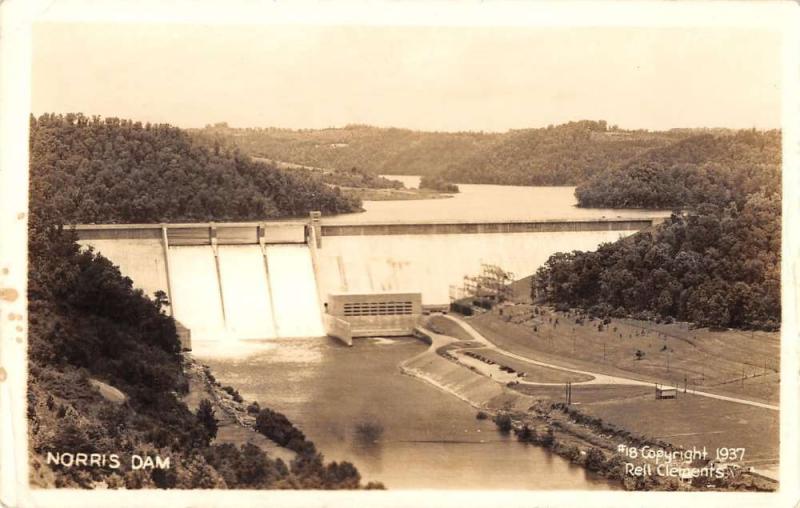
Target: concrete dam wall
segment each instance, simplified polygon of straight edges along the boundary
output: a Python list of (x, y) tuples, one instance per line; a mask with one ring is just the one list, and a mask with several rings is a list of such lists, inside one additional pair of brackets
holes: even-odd
[(315, 337), (324, 335), (316, 278), (309, 248), (306, 242), (306, 223), (275, 223), (140, 225), (84, 225), (76, 227), (80, 244), (90, 246), (119, 266), (122, 273), (129, 276), (148, 296), (161, 289), (169, 295), (173, 317), (190, 330), (193, 340), (212, 340), (291, 337)]
[(328, 294), (386, 292), (421, 293), (423, 306), (448, 305), (452, 287), (460, 287), (465, 276), (478, 275), (482, 263), (496, 265), (521, 277), (532, 274), (554, 251), (588, 250), (653, 225), (651, 220), (547, 221), (523, 221), (503, 223), (349, 224), (323, 224), (316, 216), (305, 222), (168, 224), (138, 225), (76, 225), (79, 241), (107, 257), (149, 295), (160, 289), (169, 295), (173, 317), (191, 331), (192, 340), (210, 340), (324, 336), (323, 309)]
[(474, 276), (480, 273), (482, 263), (496, 265), (520, 278), (533, 274), (554, 252), (593, 249), (602, 243), (614, 241), (634, 231), (591, 231), (579, 233), (557, 232), (538, 233), (430, 235), (396, 235), (378, 236), (368, 235), (323, 237), (322, 246), (319, 250), (320, 276), (323, 293), (387, 291), (400, 292), (422, 292), (422, 305), (437, 306), (450, 304), (450, 287), (461, 287), (465, 276)]

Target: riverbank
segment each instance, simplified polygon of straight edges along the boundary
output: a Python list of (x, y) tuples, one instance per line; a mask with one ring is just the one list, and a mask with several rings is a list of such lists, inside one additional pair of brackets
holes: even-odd
[(279, 458), (288, 464), (297, 456), (296, 452), (281, 446), (255, 430), (256, 416), (257, 412), (248, 411), (247, 407), (253, 404), (242, 399), (236, 401), (238, 392), (228, 386), (228, 390), (214, 378), (209, 367), (201, 363), (186, 352), (184, 358), (184, 369), (189, 385), (189, 391), (183, 400), (192, 413), (196, 412), (201, 400), (210, 400), (218, 422), (218, 429), (213, 444), (232, 444), (238, 447), (248, 443), (257, 446), (271, 457), (275, 459)]
[[(530, 383), (526, 385), (515, 380), (490, 378), (487, 371), (464, 360), (462, 349), (468, 351), (477, 345), (473, 337), (439, 317), (439, 321), (427, 322), (433, 328), (445, 328), (458, 338), (425, 329), (419, 330), (430, 345), (427, 350), (401, 365), (403, 373), (417, 377), (466, 402), (497, 421), (507, 417), (510, 423), (508, 430), (513, 430), (521, 441), (537, 444), (597, 474), (615, 481), (627, 490), (706, 490), (713, 489), (770, 491), (777, 487), (775, 481), (732, 467), (719, 474), (706, 459), (676, 465), (671, 469), (661, 461), (633, 457), (629, 450), (661, 450), (661, 454), (681, 452), (687, 448), (612, 424), (583, 410), (580, 403), (566, 404), (557, 400), (564, 397), (564, 385)], [(651, 389), (640, 386), (594, 384), (584, 381), (581, 397), (593, 392), (595, 400), (607, 402), (615, 399), (643, 401), (652, 397)], [(704, 469), (697, 478), (690, 475)], [(637, 476), (634, 471), (644, 472)]]

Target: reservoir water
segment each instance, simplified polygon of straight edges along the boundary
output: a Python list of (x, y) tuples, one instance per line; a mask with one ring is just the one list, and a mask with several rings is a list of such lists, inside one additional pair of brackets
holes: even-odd
[[(669, 216), (669, 211), (618, 209), (579, 208), (574, 193), (575, 187), (535, 187), (467, 184), (458, 184), (460, 191), (451, 198), (397, 201), (364, 201), (365, 212), (322, 218), (325, 223), (411, 222), (418, 221), (490, 221), (529, 220), (623, 218)], [(411, 175), (381, 175), (387, 178), (402, 181), (407, 188), (418, 188), (420, 177)]]

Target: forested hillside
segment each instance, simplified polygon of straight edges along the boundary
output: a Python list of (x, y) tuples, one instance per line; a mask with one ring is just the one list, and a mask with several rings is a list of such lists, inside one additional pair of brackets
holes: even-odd
[(199, 137), (214, 140), (219, 144), (236, 146), (251, 156), (295, 164), (332, 170), (348, 170), (354, 167), (375, 174), (398, 174), (431, 175), (439, 173), (448, 165), (468, 158), (499, 140), (502, 134), (469, 133), (425, 132), (394, 128), (382, 128), (360, 125), (350, 125), (343, 128), (293, 130), (273, 128), (256, 128), (236, 129), (222, 123), (191, 132)]
[(680, 207), (686, 209), (655, 229), (601, 247), (595, 252), (573, 252), (554, 255), (536, 274), (533, 290), (538, 298), (559, 306), (592, 308), (594, 313), (686, 320), (700, 325), (773, 330), (779, 328), (781, 316), (780, 282), (781, 196), (780, 133), (776, 131), (765, 132), (741, 131), (733, 135), (721, 136), (705, 135), (692, 137), (664, 148), (650, 151), (625, 166), (606, 172), (578, 187), (576, 193), (583, 206), (634, 207)]
[(81, 222), (143, 222), (215, 220), (254, 220), (303, 215), (313, 209), (327, 214), (360, 210), (360, 202), (317, 180), (256, 161), (234, 149), (211, 149), (196, 142), (182, 130), (168, 125), (153, 125), (114, 118), (86, 117), (78, 114), (59, 115), (47, 114), (30, 121), (31, 195), (40, 200), (42, 213), (66, 223)]
[(378, 174), (411, 174), (438, 177), (448, 182), (529, 185), (575, 185), (588, 176), (626, 161), (651, 148), (662, 146), (689, 135), (686, 131), (664, 132), (628, 131), (608, 127), (606, 122), (580, 121), (547, 128), (516, 130), (503, 133), (463, 132), (459, 133), (429, 132), (362, 126), (316, 130), (260, 129), (233, 129), (222, 123), (193, 132), (198, 135), (234, 145), (253, 156), (316, 167), (342, 170), (354, 167)]
[(545, 128), (511, 131), (503, 135), (499, 142), (465, 159), (447, 165), (441, 173), (443, 178), (450, 181), (466, 183), (486, 183), (510, 185), (575, 185), (608, 168), (617, 166), (653, 148), (665, 146), (669, 143), (682, 138), (685, 134), (664, 132), (626, 131), (608, 127), (605, 121), (580, 121)]
[[(164, 313), (165, 294), (146, 296), (106, 258), (79, 248), (71, 231), (63, 227), (64, 222), (242, 219), (292, 215), (314, 209), (349, 210), (357, 206), (321, 184), (306, 185), (278, 170), (235, 153), (212, 153), (194, 145), (184, 132), (168, 126), (145, 126), (124, 120), (46, 115), (31, 121), (28, 317), (28, 414), (32, 480), (36, 485), (65, 487), (256, 488), (358, 488), (360, 475), (350, 463), (327, 463), (304, 436), (296, 459), (290, 465), (269, 456), (254, 445), (235, 446), (211, 444), (216, 432), (214, 417), (207, 410), (192, 413), (180, 399), (189, 390), (174, 320)], [(129, 463), (119, 468), (46, 466), (46, 453), (116, 454)], [(169, 456), (171, 468), (134, 470), (129, 465), (131, 454)], [(122, 392), (123, 400), (108, 399), (94, 387), (101, 382)]]
[(741, 208), (734, 201), (725, 207), (708, 204), (700, 205), (697, 210), (686, 215), (674, 214), (668, 221), (649, 232), (641, 232), (613, 243), (603, 245), (594, 252), (576, 252), (554, 254), (533, 278), (534, 297), (560, 307), (589, 309), (594, 315), (633, 316), (645, 319), (675, 319), (692, 322), (701, 326), (747, 328), (774, 330), (780, 327), (781, 313), (780, 278), (781, 204), (780, 195), (758, 192), (748, 196)]
[(741, 206), (750, 194), (761, 191), (780, 192), (780, 167), (781, 155), (780, 131), (739, 131), (731, 135), (717, 136), (709, 134), (697, 135), (660, 148), (651, 150), (623, 165), (600, 172), (579, 185), (575, 190), (580, 206), (620, 208), (664, 208), (693, 206), (703, 203), (712, 203), (722, 206), (733, 200)]

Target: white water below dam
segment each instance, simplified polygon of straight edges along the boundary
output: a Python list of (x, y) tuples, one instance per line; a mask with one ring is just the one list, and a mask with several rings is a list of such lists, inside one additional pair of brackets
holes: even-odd
[(316, 337), (325, 335), (317, 290), (317, 284), (309, 248), (305, 245), (285, 245), (267, 245), (267, 256), (273, 296), (273, 302), (277, 323), (277, 337)]
[(171, 274), (173, 310), (175, 318), (191, 330), (192, 338), (201, 340), (219, 338), (226, 335), (226, 327), (222, 309), (216, 264), (211, 246), (183, 246), (169, 248), (169, 261)]
[(218, 247), (221, 279), (228, 335), (240, 338), (264, 338), (277, 336), (272, 314), (272, 304), (263, 254), (259, 245), (227, 245)]
[(324, 332), (318, 301), (314, 272), (308, 247), (304, 245), (271, 245), (266, 247), (266, 265), (260, 245), (225, 245), (218, 247), (219, 277), (212, 246), (186, 246), (170, 247), (169, 251), (175, 318), (192, 331), (192, 340), (242, 339), (323, 336)]

